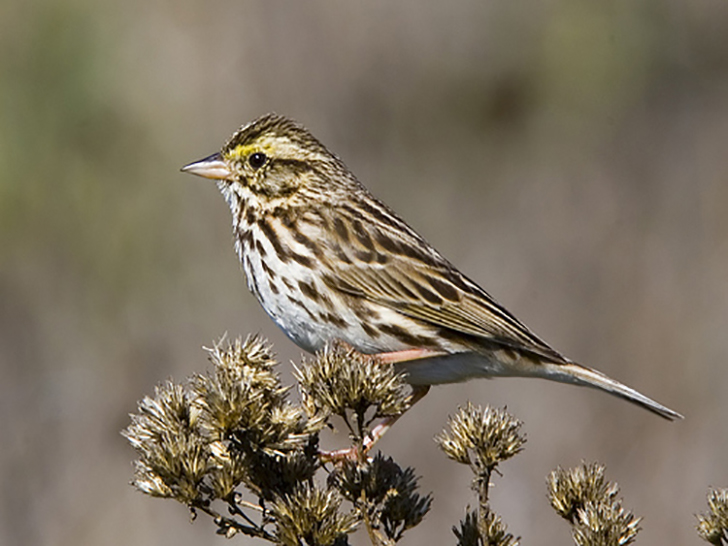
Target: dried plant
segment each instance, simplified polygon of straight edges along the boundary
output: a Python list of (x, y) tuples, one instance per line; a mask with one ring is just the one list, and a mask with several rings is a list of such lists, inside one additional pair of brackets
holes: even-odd
[(430, 509), (432, 501), (431, 495), (421, 496), (418, 492), (418, 480), (412, 468), (402, 469), (393, 459), (377, 454), (374, 458), (362, 463), (356, 461), (346, 460), (331, 474), (329, 482), (351, 502), (365, 523), (374, 544), (393, 544), (401, 539), (405, 531), (419, 524)]
[(484, 408), (468, 404), (465, 410), (461, 408), (455, 416), (450, 418), (447, 430), (437, 437), (436, 441), (449, 458), (470, 467), (474, 475), (473, 487), (477, 491), (479, 504), (475, 511), (468, 510), (465, 519), (460, 522), (460, 528), (453, 529), (458, 539), (458, 544), (464, 546), (475, 545), (510, 546), (518, 544), (518, 540), (508, 533), (500, 518), (490, 507), (488, 498), (491, 475), (498, 465), (520, 452), (526, 440), (525, 436), (521, 431), (522, 423), (504, 409)]
[(290, 494), (280, 498), (273, 505), (271, 515), (276, 525), (275, 537), (278, 543), (287, 546), (298, 546), (302, 544), (317, 545), (338, 544), (347, 544), (346, 535), (353, 531), (359, 522), (355, 514), (342, 514), (340, 511), (342, 499), (335, 490), (330, 489), (325, 491), (312, 486), (302, 485)]
[(467, 509), (466, 516), (460, 523), (460, 528), (454, 527), (453, 531), (458, 540), (457, 546), (517, 546), (520, 541), (508, 532), (500, 517), (489, 509), (483, 510), (480, 506), (481, 513)]
[(639, 524), (642, 518), (637, 518), (629, 511), (622, 507), (621, 499), (617, 498), (620, 487), (607, 481), (604, 476), (605, 468), (601, 465), (595, 463), (590, 465), (584, 464), (579, 467), (567, 470), (558, 468), (551, 473), (548, 479), (548, 496), (553, 508), (572, 525), (574, 542), (579, 546), (625, 546), (634, 542), (640, 529)]
[(301, 366), (295, 367), (294, 375), (299, 384), (303, 405), (310, 416), (314, 416), (325, 419), (332, 415), (337, 415), (343, 419), (355, 443), (363, 441), (367, 431), (376, 419), (400, 415), (408, 409), (407, 385), (402, 375), (395, 372), (394, 367), (390, 365), (383, 365), (375, 356), (365, 355), (342, 343), (338, 342), (326, 346), (313, 360), (305, 360)]
[[(240, 533), (283, 545), (342, 546), (349, 543), (347, 537), (362, 521), (372, 536), (381, 536), (384, 545), (400, 540), (405, 531), (418, 524), (430, 507), (430, 497), (417, 494), (417, 480), (412, 469), (402, 470), (393, 460), (376, 457), (372, 460), (345, 461), (333, 469), (322, 485), (315, 477), (323, 465), (318, 447), (320, 433), (332, 415), (340, 415), (349, 427), (350, 435), (361, 444), (375, 419), (395, 415), (407, 407), (407, 386), (392, 368), (340, 345), (330, 347), (297, 370), (304, 404), (296, 405), (286, 399), (290, 388), (282, 386), (275, 370), (277, 363), (269, 346), (259, 338), (216, 344), (208, 353), (214, 370), (206, 374), (197, 374), (182, 385), (168, 381), (140, 403), (137, 414), (131, 416), (131, 424), (123, 433), (139, 454), (133, 485), (145, 494), (174, 499), (188, 507), (193, 513), (202, 512), (213, 517), (219, 533), (229, 537)], [(226, 508), (227, 516), (217, 508), (218, 504)]]
[(728, 543), (728, 489), (710, 489), (708, 496), (709, 513), (698, 515), (698, 523), (697, 528), (699, 536), (704, 540), (717, 546), (721, 546)]
[[(366, 443), (378, 419), (385, 422), (406, 410), (411, 401), (405, 378), (373, 356), (363, 355), (341, 343), (333, 344), (295, 369), (302, 403), (288, 401), (289, 387), (282, 386), (276, 370), (277, 361), (269, 345), (257, 336), (244, 341), (220, 342), (208, 351), (213, 370), (193, 376), (183, 383), (165, 382), (141, 402), (124, 434), (138, 454), (133, 485), (147, 495), (178, 500), (192, 512), (212, 516), (219, 534), (231, 537), (239, 533), (285, 546), (347, 546), (350, 534), (363, 527), (375, 546), (391, 546), (400, 541), (408, 530), (421, 523), (431, 508), (433, 497), (420, 494), (414, 469), (401, 467), (392, 459), (381, 454), (369, 456)], [(519, 543), (489, 504), (490, 481), (500, 464), (521, 452), (526, 441), (521, 422), (503, 409), (468, 405), (450, 418), (447, 427), (435, 440), (449, 458), (470, 468), (478, 501), (475, 509), (467, 508), (464, 519), (453, 530), (459, 546), (515, 546)], [(569, 470), (558, 468), (548, 476), (549, 496), (553, 508), (572, 525), (576, 546), (625, 546), (635, 542), (641, 520), (622, 507), (618, 486), (607, 481), (603, 465), (585, 465)], [(719, 546), (728, 543), (728, 490), (712, 490), (708, 497), (710, 512), (699, 516), (698, 531), (702, 539)], [(335, 416), (342, 418), (354, 447), (329, 467), (330, 453), (319, 451), (319, 435)]]

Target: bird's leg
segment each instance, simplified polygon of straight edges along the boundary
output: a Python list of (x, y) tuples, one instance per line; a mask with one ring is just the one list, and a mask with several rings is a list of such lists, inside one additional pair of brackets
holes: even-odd
[[(369, 451), (406, 411), (405, 412), (384, 418), (381, 422), (374, 427), (363, 441), (363, 455), (366, 455)], [(347, 459), (352, 460), (357, 460), (360, 455), (356, 446), (352, 447), (334, 451), (323, 451), (319, 452), (320, 459), (325, 462), (335, 462)], [(430, 389), (429, 385), (412, 386), (412, 392), (407, 399), (409, 409), (426, 395)]]
[[(424, 349), (410, 349), (401, 351), (375, 354), (376, 358), (386, 364), (393, 364), (437, 356), (445, 353)], [(386, 417), (382, 422), (375, 426), (363, 441), (363, 456), (368, 452), (406, 411), (397, 415)], [(320, 458), (325, 461), (340, 461), (345, 459), (356, 460), (359, 455), (357, 448), (353, 446), (351, 448), (319, 453)], [(407, 399), (408, 409), (424, 397), (430, 389), (430, 385), (412, 385), (412, 392)]]
[[(398, 420), (403, 416), (405, 412), (397, 415), (387, 417), (380, 423), (374, 427), (364, 441), (364, 450), (366, 454), (374, 445), (394, 424)], [(412, 387), (412, 392), (407, 400), (408, 405), (408, 409), (412, 407), (428, 393), (430, 389), (430, 385), (418, 385)]]

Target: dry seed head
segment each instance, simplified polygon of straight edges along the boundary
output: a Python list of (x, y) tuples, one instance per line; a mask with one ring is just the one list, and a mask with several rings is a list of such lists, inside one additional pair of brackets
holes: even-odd
[(344, 497), (368, 513), (389, 539), (398, 541), (405, 531), (419, 524), (431, 507), (432, 499), (431, 495), (421, 496), (418, 492), (418, 480), (412, 468), (403, 469), (391, 458), (378, 453), (374, 458), (362, 464), (344, 460), (330, 476), (329, 483), (342, 493)]
[(301, 366), (295, 368), (294, 374), (299, 384), (303, 402), (309, 415), (335, 415), (344, 416), (347, 410), (353, 410), (363, 416), (371, 406), (375, 408), (374, 418), (403, 414), (407, 407), (407, 385), (402, 375), (396, 373), (393, 366), (378, 361), (376, 357), (362, 354), (341, 343), (330, 343), (316, 355), (315, 359), (303, 362)]
[(526, 440), (525, 435), (521, 432), (522, 422), (509, 414), (505, 409), (498, 409), (487, 406), (483, 408), (468, 403), (466, 408), (460, 408), (456, 414), (449, 419), (448, 428), (435, 438), (442, 450), (452, 459), (463, 464), (468, 464), (476, 470), (490, 469), (520, 452)]
[(225, 346), (218, 342), (210, 351), (210, 359), (215, 367), (213, 373), (195, 376), (192, 385), (195, 396), (194, 405), (199, 409), (201, 429), (213, 440), (226, 440), (243, 441), (271, 453), (292, 448), (305, 442), (308, 435), (320, 429), (324, 423), (306, 419), (301, 410), (287, 402), (286, 397), (289, 388), (280, 386), (279, 377), (273, 370), (277, 363), (269, 346), (258, 337), (250, 337), (243, 342), (239, 339)]
[(479, 520), (477, 511), (472, 511), (468, 508), (465, 519), (460, 521), (460, 528), (453, 527), (453, 531), (458, 540), (457, 546), (518, 546), (520, 539), (507, 532), (507, 526), (504, 524), (499, 516), (490, 510)]
[(215, 369), (211, 373), (196, 376), (186, 385), (167, 383), (155, 389), (155, 395), (140, 402), (138, 414), (131, 416), (131, 425), (123, 432), (140, 456), (136, 464), (134, 485), (141, 491), (156, 496), (171, 497), (187, 505), (200, 505), (216, 498), (228, 498), (242, 482), (259, 497), (269, 499), (292, 490), (299, 481), (311, 479), (319, 463), (316, 453), (317, 432), (323, 425), (321, 420), (307, 419), (304, 412), (286, 401), (286, 389), (280, 386), (277, 375), (273, 371), (275, 361), (269, 347), (258, 338), (249, 338), (244, 342), (239, 339), (223, 347), (219, 342), (210, 352)]
[(712, 544), (719, 546), (728, 543), (728, 489), (712, 489), (708, 495), (709, 513), (698, 515), (698, 523), (697, 528), (699, 536), (704, 540)]
[(182, 385), (169, 382), (155, 388), (155, 398), (146, 397), (138, 406), (139, 413), (131, 416), (132, 423), (123, 433), (140, 455), (140, 459), (136, 463), (134, 485), (141, 491), (155, 496), (173, 497), (183, 503), (190, 504), (200, 497), (197, 487), (209, 469), (207, 446), (197, 433), (195, 427), (195, 413), (190, 404), (187, 392)]
[(548, 495), (553, 508), (573, 525), (573, 536), (577, 546), (625, 546), (634, 542), (640, 529), (639, 524), (642, 519), (636, 517), (622, 506), (621, 500), (617, 498), (619, 491), (618, 484), (608, 482), (605, 477), (605, 467), (596, 463), (565, 470), (559, 467), (550, 474), (548, 480)]
[(609, 503), (595, 503), (589, 502), (577, 511), (576, 520), (573, 531), (573, 537), (577, 546), (626, 546), (633, 543), (641, 529), (639, 525), (641, 518), (636, 518), (630, 511), (623, 508), (619, 502)]
[(607, 481), (605, 477), (605, 467), (597, 463), (593, 463), (589, 465), (583, 464), (578, 467), (566, 470), (559, 467), (550, 473), (547, 481), (548, 487), (548, 496), (553, 508), (564, 518), (573, 524), (578, 510), (582, 508), (588, 503), (610, 503), (614, 502), (619, 491), (618, 486)]
[(308, 484), (297, 488), (294, 492), (275, 501), (271, 508), (271, 513), (276, 523), (276, 534), (277, 542), (284, 546), (299, 546), (303, 544), (322, 546), (334, 545), (348, 534), (354, 531), (358, 523), (358, 518), (351, 515), (344, 515), (339, 512), (342, 499), (334, 490), (324, 491)]

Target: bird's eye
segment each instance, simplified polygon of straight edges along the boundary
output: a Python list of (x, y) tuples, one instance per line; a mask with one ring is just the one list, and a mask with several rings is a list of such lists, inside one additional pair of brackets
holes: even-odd
[(254, 169), (258, 169), (264, 165), (268, 157), (264, 153), (257, 152), (250, 155), (248, 159), (250, 166)]

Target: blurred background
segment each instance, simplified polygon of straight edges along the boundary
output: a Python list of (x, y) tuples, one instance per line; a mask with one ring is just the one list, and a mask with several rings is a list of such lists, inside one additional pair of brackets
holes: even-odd
[(436, 388), (380, 445), (403, 465), (414, 465), (436, 500), (430, 518), (406, 537), (404, 544), (454, 544), (451, 531), (472, 499), (469, 470), (447, 461), (431, 439), (465, 401), (504, 406), (524, 421), (529, 443), (494, 482), (493, 505), (524, 544), (569, 544), (569, 529), (548, 506), (544, 477), (554, 468), (599, 460), (622, 488), (626, 506), (645, 517), (639, 544), (697, 543), (694, 513), (704, 511), (707, 486), (728, 486), (728, 4), (720, 0), (555, 0), (310, 2), (153, 0), (119, 2), (34, 0), (0, 5), (0, 484), (0, 543), (9, 545), (222, 544), (204, 516), (191, 526), (183, 506), (142, 496), (129, 486), (135, 454), (118, 432), (129, 424), (128, 415), (158, 382), (208, 369), (203, 348), (221, 336), (260, 332), (275, 343), (286, 379), (300, 351), (279, 333), (248, 292), (232, 249), (228, 208), (211, 182), (179, 173), (180, 166), (216, 151), (238, 126), (270, 110), (298, 119), (345, 161), (361, 180), (454, 262), (556, 348), (627, 383), (686, 415), (684, 422), (672, 423), (598, 392), (534, 380), (486, 380)]

